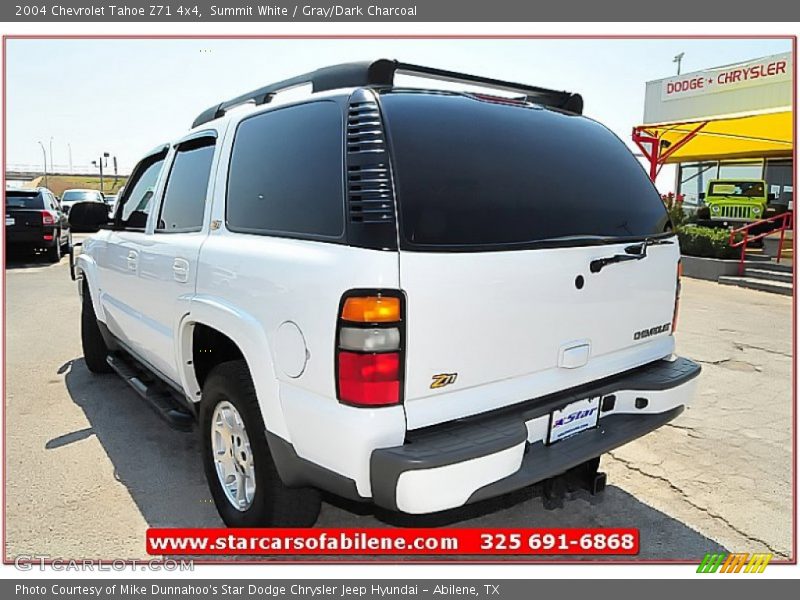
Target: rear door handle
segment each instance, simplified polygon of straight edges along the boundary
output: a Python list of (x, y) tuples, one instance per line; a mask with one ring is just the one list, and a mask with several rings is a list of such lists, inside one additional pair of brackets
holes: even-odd
[(186, 259), (180, 258), (175, 258), (173, 264), (173, 276), (176, 282), (185, 283), (188, 281), (189, 269), (189, 263)]
[(128, 253), (127, 258), (128, 269), (132, 271), (136, 271), (138, 266), (138, 253), (131, 249)]

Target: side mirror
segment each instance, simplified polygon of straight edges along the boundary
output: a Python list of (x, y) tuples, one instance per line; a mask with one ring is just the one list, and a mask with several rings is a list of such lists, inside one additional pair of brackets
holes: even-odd
[(700, 192), (698, 196), (700, 200), (704, 200), (706, 196), (706, 193), (704, 192)]
[(769, 193), (768, 196), (768, 202), (775, 202), (777, 199), (777, 194), (773, 193)]
[(69, 221), (71, 229), (78, 232), (95, 232), (104, 227), (107, 227), (110, 223), (107, 205), (102, 202), (93, 202), (89, 201), (77, 203), (73, 205), (69, 212)]

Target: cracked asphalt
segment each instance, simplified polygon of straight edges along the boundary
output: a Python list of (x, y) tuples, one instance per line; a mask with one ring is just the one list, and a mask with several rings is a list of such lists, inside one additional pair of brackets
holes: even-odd
[[(789, 558), (792, 547), (792, 395), (791, 298), (684, 278), (677, 350), (704, 365), (695, 402), (673, 423), (604, 457), (601, 468), (608, 473), (608, 489), (597, 499), (578, 492), (561, 509), (545, 511), (535, 489), (426, 518), (405, 517), (330, 498), (326, 499), (318, 526), (384, 527), (402, 526), (487, 527), (637, 527), (641, 530), (641, 558), (698, 561), (707, 551), (771, 552), (779, 558)], [(144, 532), (150, 526), (221, 526), (204, 481), (196, 434), (181, 434), (168, 429), (116, 376), (90, 376), (81, 358), (78, 295), (68, 275), (67, 260), (55, 266), (34, 259), (11, 257), (6, 274), (6, 559), (31, 554), (62, 558), (139, 558), (145, 555)]]

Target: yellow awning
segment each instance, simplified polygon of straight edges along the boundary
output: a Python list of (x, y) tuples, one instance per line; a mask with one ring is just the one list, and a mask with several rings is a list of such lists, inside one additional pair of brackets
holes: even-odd
[(671, 145), (665, 148), (662, 141), (662, 155), (669, 152), (669, 147), (677, 144), (700, 125), (705, 123), (695, 136), (671, 154), (665, 162), (670, 163), (690, 161), (735, 159), (765, 157), (788, 157), (792, 155), (793, 130), (792, 123), (792, 111), (788, 111), (708, 120), (700, 120), (689, 123), (652, 125), (643, 125), (638, 128), (643, 132), (667, 141)]

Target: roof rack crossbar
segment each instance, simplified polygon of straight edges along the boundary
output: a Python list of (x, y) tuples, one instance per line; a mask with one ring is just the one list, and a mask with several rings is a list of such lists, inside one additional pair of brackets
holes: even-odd
[(311, 72), (265, 86), (216, 105), (202, 112), (193, 122), (193, 128), (223, 116), (227, 110), (242, 104), (253, 102), (257, 105), (268, 103), (279, 92), (303, 85), (311, 84), (313, 92), (317, 92), (350, 87), (393, 86), (396, 73), (446, 81), (471, 84), (524, 95), (528, 101), (579, 114), (583, 111), (583, 101), (579, 94), (545, 88), (406, 63), (387, 59), (372, 61), (348, 63), (321, 68)]

